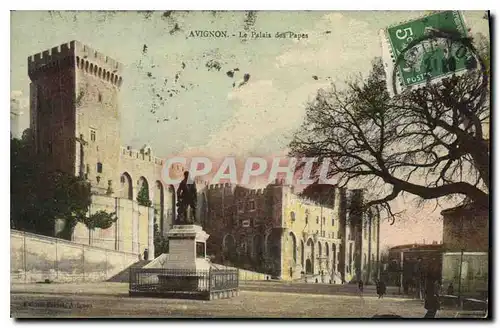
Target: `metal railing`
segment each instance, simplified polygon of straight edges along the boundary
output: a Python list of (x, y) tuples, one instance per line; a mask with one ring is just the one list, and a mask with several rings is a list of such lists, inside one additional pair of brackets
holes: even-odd
[(200, 270), (164, 269), (162, 268), (130, 268), (129, 285), (129, 292), (134, 293), (138, 292), (159, 293), (207, 293), (228, 290), (237, 289), (239, 285), (239, 274), (238, 269)]
[(239, 283), (239, 273), (237, 269), (219, 270), (215, 270), (211, 269), (209, 272), (210, 280), (210, 291), (218, 291), (234, 289), (238, 287)]

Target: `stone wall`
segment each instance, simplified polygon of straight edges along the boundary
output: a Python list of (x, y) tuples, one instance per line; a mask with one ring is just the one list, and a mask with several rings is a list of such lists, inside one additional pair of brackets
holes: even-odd
[(151, 246), (153, 238), (151, 211), (147, 207), (138, 205), (137, 202), (127, 199), (110, 197), (99, 195), (92, 195), (91, 213), (103, 210), (109, 213), (116, 212), (118, 218), (117, 222), (107, 229), (97, 229), (89, 232), (85, 225), (80, 223), (76, 225), (73, 235), (73, 241), (77, 243), (136, 254), (142, 254), (147, 247), (149, 250), (150, 260), (154, 255), (154, 251)]
[[(72, 57), (65, 57), (49, 65), (29, 71), (31, 81), (30, 86), (30, 126), (33, 132), (35, 147), (39, 156), (43, 157), (43, 162), (48, 170), (60, 170), (69, 173), (75, 173), (75, 129), (74, 98), (75, 76), (74, 63)], [(64, 89), (59, 86), (65, 85)]]
[(242, 281), (262, 280), (270, 280), (271, 278), (271, 276), (267, 274), (251, 271), (240, 269), (239, 270), (239, 280)]
[(467, 252), (488, 252), (490, 247), (489, 238), (489, 209), (481, 208), (477, 208), (473, 206), (462, 206), (442, 211), (443, 219), (443, 244), (446, 251), (451, 252), (459, 252), (463, 250)]
[(10, 245), (11, 263), (10, 274), (12, 283), (31, 283), (44, 281), (47, 279), (54, 282), (74, 282), (103, 281), (117, 274), (139, 260), (137, 254), (117, 251), (70, 242), (65, 240), (18, 231), (11, 229)]
[(217, 185), (209, 185), (204, 192), (207, 198), (208, 216), (202, 223), (203, 228), (211, 236), (207, 241), (207, 253), (214, 256), (214, 262), (235, 265), (248, 269), (267, 271), (276, 273), (280, 272), (280, 263), (281, 235), (273, 230), (281, 225), (281, 216), (282, 210), (281, 205), (282, 185), (276, 186), (271, 185), (264, 189), (254, 190), (228, 184), (221, 184)]
[(157, 224), (164, 237), (172, 227), (174, 222), (175, 212), (175, 187), (172, 185), (165, 185), (162, 179), (162, 175), (164, 160), (154, 156), (149, 146), (145, 146), (141, 149), (137, 150), (126, 147), (120, 147), (120, 167), (119, 171), (120, 179), (120, 183), (114, 189), (114, 196), (126, 199), (136, 200), (143, 183), (146, 183), (149, 193), (149, 197), (157, 213)]
[[(443, 253), (442, 278), (442, 286), (445, 292), (451, 282), (453, 284), (454, 294), (458, 296), (459, 280), (461, 276), (460, 286), (461, 294), (466, 296), (481, 297), (485, 295), (488, 290), (488, 253), (474, 253), (464, 252), (463, 257), (461, 253)], [(462, 270), (459, 269), (462, 262)]]
[(93, 56), (83, 63), (77, 58), (78, 65), (75, 69), (76, 93), (75, 97), (76, 113), (76, 122), (75, 137), (83, 139), (76, 149), (78, 160), (76, 164), (77, 170), (85, 174), (93, 187), (101, 191), (106, 191), (109, 187), (115, 189), (119, 181), (120, 130), (119, 109), (118, 101), (119, 93), (119, 87), (102, 76), (102, 67), (106, 65)]

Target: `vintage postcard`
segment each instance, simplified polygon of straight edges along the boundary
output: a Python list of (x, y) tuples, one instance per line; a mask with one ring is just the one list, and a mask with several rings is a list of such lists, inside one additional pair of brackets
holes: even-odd
[(12, 318), (366, 318), (485, 318), (489, 317), (490, 219), (490, 12), (450, 10), (446, 11), (11, 11), (11, 101), (10, 309)]

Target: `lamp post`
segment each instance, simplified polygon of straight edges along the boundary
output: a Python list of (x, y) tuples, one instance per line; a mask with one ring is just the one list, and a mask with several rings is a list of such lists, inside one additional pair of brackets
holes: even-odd
[(462, 247), (461, 251), (460, 260), (459, 273), (458, 290), (458, 297), (459, 305), (461, 302), (461, 290), (462, 274), (463, 258), (464, 250)]
[(403, 281), (404, 275), (404, 253), (405, 252), (401, 251), (400, 256), (400, 279), (399, 290), (399, 294), (401, 294), (401, 289), (405, 290), (404, 289)]
[(459, 235), (461, 246), (460, 262), (459, 266), (458, 289), (458, 303), (460, 306), (461, 302), (461, 298), (462, 276), (462, 272), (463, 260), (464, 250), (462, 238), (463, 232), (463, 215), (461, 215), (460, 224), (460, 235)]

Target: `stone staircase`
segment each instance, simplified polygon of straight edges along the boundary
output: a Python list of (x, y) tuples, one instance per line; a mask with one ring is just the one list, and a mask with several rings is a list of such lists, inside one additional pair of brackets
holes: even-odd
[(129, 278), (130, 268), (141, 268), (151, 262), (152, 261), (146, 260), (140, 260), (131, 265), (114, 276), (108, 279), (107, 282), (124, 282), (128, 283), (129, 282)]

